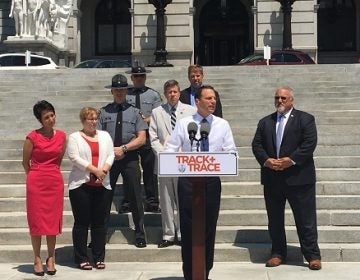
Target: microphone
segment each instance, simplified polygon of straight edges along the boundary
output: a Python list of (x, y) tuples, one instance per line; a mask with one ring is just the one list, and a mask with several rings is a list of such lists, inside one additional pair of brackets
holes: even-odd
[(200, 133), (201, 139), (207, 139), (209, 134), (210, 130), (211, 127), (209, 123), (205, 122), (206, 123), (201, 123), (200, 128)]
[(210, 124), (207, 122), (202, 122), (200, 125), (200, 136), (202, 147), (202, 151), (209, 151), (209, 144), (208, 137), (210, 130)]
[(191, 145), (192, 146), (198, 129), (198, 125), (194, 122), (190, 122), (188, 125), (187, 130), (188, 130), (189, 138)]

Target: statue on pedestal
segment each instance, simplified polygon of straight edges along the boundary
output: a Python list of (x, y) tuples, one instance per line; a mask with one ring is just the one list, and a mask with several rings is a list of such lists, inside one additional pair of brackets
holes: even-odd
[(26, 12), (26, 0), (12, 0), (9, 17), (11, 18), (13, 17), (15, 21), (15, 25), (16, 35), (17, 36), (23, 37), (22, 36), (24, 33), (24, 12)]
[(56, 45), (62, 48), (66, 47), (67, 41), (67, 27), (72, 10), (73, 0), (12, 0), (9, 17), (13, 17), (15, 21), (16, 36), (21, 38), (26, 37), (27, 41), (32, 35), (35, 40), (39, 38), (45, 38), (51, 41)]

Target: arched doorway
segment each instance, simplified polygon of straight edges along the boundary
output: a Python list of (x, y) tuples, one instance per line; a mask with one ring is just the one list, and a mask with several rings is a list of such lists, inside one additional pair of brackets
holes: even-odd
[(130, 2), (127, 0), (103, 0), (96, 6), (95, 17), (95, 49), (96, 55), (127, 55), (131, 54), (131, 18), (129, 10), (130, 6)]
[[(318, 0), (319, 7), (318, 12), (318, 39), (319, 61), (327, 53), (336, 52), (338, 57), (346, 57), (345, 53), (351, 53), (357, 50), (356, 33), (356, 8), (354, 0)], [(347, 61), (337, 61), (340, 62), (349, 62)], [(343, 56), (339, 53), (344, 53)]]
[(238, 0), (209, 0), (203, 7), (200, 12), (199, 19), (199, 30), (198, 43), (195, 47), (195, 56), (198, 60), (197, 63), (204, 65), (232, 65), (238, 62), (242, 58), (248, 55), (250, 50), (249, 33), (249, 18), (248, 13), (244, 5)]

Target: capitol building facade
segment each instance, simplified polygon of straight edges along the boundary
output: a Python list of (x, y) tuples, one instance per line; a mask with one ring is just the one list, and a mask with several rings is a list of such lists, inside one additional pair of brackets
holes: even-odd
[(138, 60), (150, 65), (155, 59), (154, 51), (161, 51), (169, 64), (176, 65), (187, 65), (195, 62), (204, 65), (231, 65), (248, 55), (257, 52), (262, 52), (264, 46), (268, 45), (273, 49), (280, 49), (284, 47), (283, 31), (285, 26), (284, 13), (287, 12), (291, 19), (291, 47), (306, 52), (319, 63), (353, 63), (360, 55), (360, 0), (181, 0), (0, 0), (0, 52), (22, 52), (27, 50), (52, 57), (60, 65), (71, 66), (83, 60), (95, 58), (117, 58), (131, 61)]

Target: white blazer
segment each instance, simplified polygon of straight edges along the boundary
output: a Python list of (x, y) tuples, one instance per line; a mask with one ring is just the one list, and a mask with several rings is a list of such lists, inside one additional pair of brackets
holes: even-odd
[[(69, 177), (69, 190), (76, 189), (84, 183), (90, 180), (90, 172), (86, 171), (87, 166), (92, 163), (92, 156), (90, 146), (82, 136), (79, 131), (70, 134), (67, 146), (67, 154), (73, 165)], [(112, 166), (114, 159), (114, 148), (112, 139), (108, 132), (100, 130), (97, 130), (98, 135), (99, 149), (99, 154), (98, 167), (102, 167), (106, 163)], [(111, 190), (109, 172), (105, 177), (103, 181), (103, 186), (107, 189)]]
[[(149, 134), (152, 148), (156, 156), (154, 171), (155, 174), (157, 174), (157, 154), (165, 149), (166, 144), (172, 132), (170, 116), (169, 107), (168, 102), (152, 110), (151, 120), (149, 126)], [(177, 121), (185, 117), (190, 116), (196, 113), (197, 109), (195, 107), (182, 103), (178, 101), (176, 112)]]

